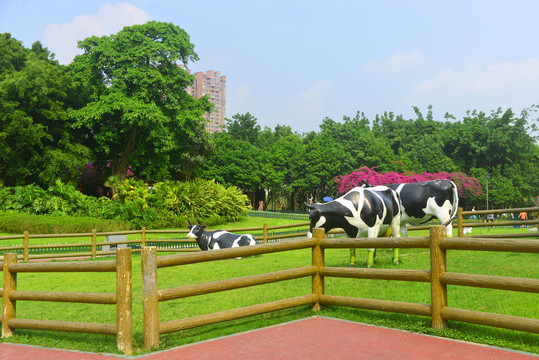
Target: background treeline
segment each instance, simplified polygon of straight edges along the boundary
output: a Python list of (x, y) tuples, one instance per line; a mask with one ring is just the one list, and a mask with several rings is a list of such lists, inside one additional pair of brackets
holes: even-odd
[[(300, 134), (293, 132), (290, 127), (277, 125), (274, 129), (267, 128), (261, 129), (255, 117), (249, 113), (236, 115), (229, 119), (225, 132), (211, 135), (216, 147), (214, 155), (196, 172), (198, 176), (215, 179), (221, 183), (235, 185), (251, 193), (252, 202), (256, 204), (267, 195), (266, 200), (272, 208), (296, 209), (312, 196), (318, 202), (325, 196), (338, 197), (338, 187), (334, 179), (338, 176), (348, 174), (361, 167), (375, 167), (378, 173), (394, 171), (401, 173), (411, 172), (415, 173), (462, 172), (479, 180), (485, 189), (488, 175), (490, 209), (514, 206), (533, 206), (535, 197), (539, 196), (539, 148), (536, 135), (537, 107), (533, 106), (517, 115), (510, 109), (504, 111), (499, 109), (488, 114), (471, 110), (459, 121), (448, 114), (442, 121), (433, 119), (431, 106), (425, 114), (415, 107), (416, 118), (408, 119), (387, 112), (371, 120), (358, 112), (355, 117), (345, 117), (340, 121), (324, 118), (319, 131)], [(480, 198), (463, 199), (461, 204), (469, 208), (474, 204), (478, 209), (485, 208), (486, 196), (485, 192)], [(260, 189), (269, 189), (267, 194)]]
[[(38, 42), (27, 48), (7, 33), (0, 34), (0, 184), (3, 210), (42, 214), (96, 216), (130, 222), (131, 226), (158, 224), (159, 219), (176, 224), (190, 216), (198, 216), (216, 222), (242, 215), (247, 206), (258, 207), (259, 201), (274, 209), (298, 209), (311, 196), (316, 202), (324, 196), (338, 196), (338, 188), (334, 178), (366, 166), (381, 172), (463, 172), (478, 179), (484, 186), (489, 173), (489, 200), (492, 207), (532, 205), (539, 188), (539, 152), (535, 127), (537, 107), (533, 106), (520, 114), (500, 109), (488, 114), (471, 110), (462, 120), (447, 114), (444, 119), (434, 119), (430, 106), (425, 114), (415, 108), (416, 118), (408, 119), (387, 112), (369, 120), (361, 113), (341, 120), (323, 119), (318, 132), (296, 133), (287, 125), (261, 129), (255, 117), (249, 113), (232, 115), (224, 132), (209, 135), (204, 128), (205, 120), (202, 116), (213, 108), (207, 98), (195, 100), (185, 90), (195, 79), (180, 66), (199, 60), (188, 34), (176, 25), (152, 21), (142, 25), (135, 25), (109, 36), (88, 38), (78, 43), (82, 52), (67, 66), (59, 64), (51, 53)], [(82, 201), (68, 206), (81, 213), (74, 214), (50, 202), (62, 185), (66, 201)], [(484, 208), (486, 195), (473, 201), (477, 208)], [(187, 199), (188, 207), (181, 207), (182, 197)], [(231, 201), (221, 199), (228, 191)], [(204, 184), (192, 179), (207, 179)], [(230, 208), (220, 209), (222, 202)]]

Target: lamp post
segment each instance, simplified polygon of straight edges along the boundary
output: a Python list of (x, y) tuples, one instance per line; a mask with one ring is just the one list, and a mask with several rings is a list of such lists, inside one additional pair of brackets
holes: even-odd
[(486, 210), (489, 210), (489, 200), (488, 183), (488, 179), (491, 177), (492, 173), (487, 173), (485, 174), (486, 182)]

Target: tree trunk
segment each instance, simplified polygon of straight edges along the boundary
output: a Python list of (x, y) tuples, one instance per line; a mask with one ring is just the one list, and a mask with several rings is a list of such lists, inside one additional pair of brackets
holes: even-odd
[(118, 164), (116, 172), (112, 174), (118, 177), (119, 181), (123, 181), (126, 177), (127, 172), (128, 168), (128, 162), (132, 156), (134, 152), (137, 132), (137, 127), (133, 126), (127, 134), (126, 139), (126, 145), (124, 150), (121, 156), (118, 160)]
[(296, 203), (297, 189), (294, 187), (292, 192), (290, 196), (290, 210), (296, 210)]

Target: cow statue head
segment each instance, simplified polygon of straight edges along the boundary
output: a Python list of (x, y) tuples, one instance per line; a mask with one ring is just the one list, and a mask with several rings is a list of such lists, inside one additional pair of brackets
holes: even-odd
[(307, 235), (308, 238), (312, 237), (312, 232), (313, 228), (318, 228), (325, 223), (325, 219), (322, 215), (319, 209), (314, 205), (310, 205), (306, 203), (305, 204), (309, 210), (309, 218), (310, 224), (309, 231)]
[(206, 228), (206, 226), (201, 224), (200, 220), (197, 219), (198, 223), (198, 224), (194, 225), (188, 220), (190, 233), (188, 233), (186, 237), (190, 239), (198, 239), (203, 233)]

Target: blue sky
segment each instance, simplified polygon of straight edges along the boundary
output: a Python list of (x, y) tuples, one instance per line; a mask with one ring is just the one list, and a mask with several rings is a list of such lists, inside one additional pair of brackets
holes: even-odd
[(537, 21), (539, 1), (470, 0), (466, 1), (360, 0), (259, 1), (253, 0), (134, 0), (125, 2), (60, 0), (0, 0), (0, 33), (8, 32), (27, 47), (39, 39), (65, 65), (76, 55), (76, 42), (92, 35), (106, 35), (118, 32), (122, 27), (154, 20), (173, 23), (183, 28), (190, 36), (200, 60), (188, 66), (194, 71), (216, 70), (227, 76), (227, 117), (250, 111), (261, 126), (289, 125), (296, 132), (319, 131), (319, 126), (325, 117), (338, 121), (361, 110), (371, 121), (376, 115), (391, 111), (415, 119), (412, 107), (417, 106), (426, 114), (428, 104), (432, 105), (436, 120), (442, 120), (447, 111), (461, 120), (467, 110), (493, 111), (499, 107), (512, 109), (517, 113), (534, 104), (539, 104), (539, 27)]

